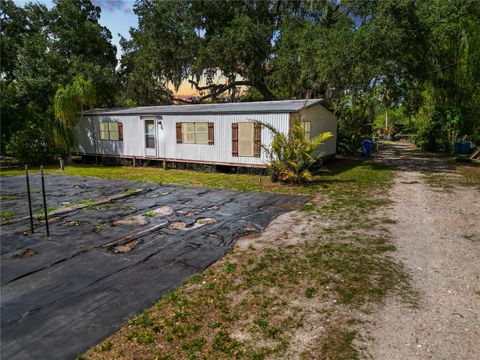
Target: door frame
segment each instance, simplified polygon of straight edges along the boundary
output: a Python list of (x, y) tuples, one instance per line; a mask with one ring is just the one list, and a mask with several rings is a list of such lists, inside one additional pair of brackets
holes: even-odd
[[(157, 118), (154, 116), (149, 117), (145, 116), (147, 117), (141, 117), (142, 121), (143, 131), (142, 129), (143, 139), (143, 149), (145, 156), (146, 157), (158, 158), (158, 143), (157, 122)], [(148, 121), (153, 121), (154, 137), (154, 142), (155, 148), (147, 148), (146, 145), (146, 122)]]

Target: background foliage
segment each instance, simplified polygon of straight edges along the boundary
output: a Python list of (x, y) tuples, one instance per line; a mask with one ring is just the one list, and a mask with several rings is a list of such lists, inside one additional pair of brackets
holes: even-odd
[[(385, 0), (379, 1), (345, 0), (296, 1), (252, 0), (217, 1), (197, 0), (136, 1), (134, 11), (139, 19), (138, 27), (130, 31), (131, 39), (121, 39), (122, 55), (118, 68), (110, 32), (98, 23), (101, 9), (87, 0), (55, 0), (52, 9), (33, 3), (20, 6), (11, 0), (1, 0), (1, 152), (5, 152), (15, 133), (31, 127), (49, 129), (54, 121), (53, 99), (57, 89), (71, 83), (77, 74), (92, 80), (97, 97), (96, 105), (101, 107), (168, 104), (179, 102), (267, 100), (313, 97), (329, 100), (340, 121), (339, 149), (344, 152), (357, 151), (361, 139), (382, 128), (382, 119), (388, 111), (393, 121), (387, 131), (415, 132), (419, 144), (429, 149), (451, 150), (451, 114), (455, 114), (455, 133), (480, 142), (480, 50), (480, 3), (476, 0)], [(176, 98), (173, 91), (186, 79), (200, 93), (195, 99)]]
[[(116, 63), (115, 48), (111, 43), (111, 35), (108, 29), (99, 25), (100, 8), (93, 5), (90, 0), (55, 0), (51, 10), (37, 3), (30, 3), (22, 7), (10, 0), (0, 0), (1, 24), (1, 105), (1, 149), (3, 154), (9, 147), (11, 155), (18, 157), (18, 153), (11, 150), (20, 148), (19, 137), (14, 137), (15, 133), (24, 131), (23, 139), (28, 133), (34, 137), (27, 143), (34, 143), (39, 135), (30, 129), (50, 129), (54, 127), (53, 99), (58, 88), (69, 83), (78, 75), (82, 75), (87, 79), (92, 79), (98, 98), (98, 106), (111, 106), (115, 104), (118, 88), (118, 76), (115, 71)], [(54, 144), (51, 131), (45, 131), (49, 152), (58, 153)]]

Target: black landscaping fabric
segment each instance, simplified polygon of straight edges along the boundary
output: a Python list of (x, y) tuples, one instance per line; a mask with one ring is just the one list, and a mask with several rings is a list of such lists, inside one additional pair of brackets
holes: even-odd
[[(73, 358), (112, 333), (124, 322), (158, 300), (162, 295), (180, 285), (183, 279), (206, 268), (229, 252), (238, 237), (263, 230), (274, 217), (298, 207), (307, 201), (309, 197), (212, 189), (174, 187), (126, 181), (56, 175), (46, 175), (47, 198), (48, 206), (57, 208), (74, 203), (85, 203), (85, 207), (49, 216), (51, 237), (46, 236), (44, 223), (39, 219), (35, 219), (35, 234), (28, 234), (29, 219), (11, 220), (1, 225), (1, 359), (64, 359)], [(12, 211), (18, 219), (28, 214), (24, 176), (0, 178), (2, 199), (2, 211)], [(33, 192), (34, 213), (41, 213), (41, 194), (37, 191)], [(40, 183), (38, 174), (31, 177), (32, 187), (37, 190)], [(123, 194), (121, 198), (109, 199), (119, 194)], [(97, 201), (96, 206), (84, 201)]]

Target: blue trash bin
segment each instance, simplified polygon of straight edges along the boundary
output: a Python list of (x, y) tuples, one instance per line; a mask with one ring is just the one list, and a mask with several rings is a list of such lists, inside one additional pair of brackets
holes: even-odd
[(371, 156), (374, 144), (372, 140), (369, 140), (367, 139), (362, 141), (362, 152), (365, 157), (369, 157)]
[(461, 153), (462, 143), (460, 142), (456, 142), (454, 145), (454, 152), (455, 154), (459, 154)]
[(472, 151), (473, 145), (471, 141), (467, 141), (463, 140), (461, 143), (461, 154), (470, 154)]

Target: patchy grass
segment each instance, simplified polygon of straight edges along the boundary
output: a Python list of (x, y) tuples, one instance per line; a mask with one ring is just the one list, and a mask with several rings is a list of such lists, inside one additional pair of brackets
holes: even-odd
[(155, 217), (156, 213), (155, 215), (155, 211), (151, 210), (146, 212), (142, 215), (149, 217)]
[(451, 192), (457, 186), (468, 186), (475, 187), (480, 190), (480, 166), (472, 165), (456, 165), (454, 173), (450, 174), (440, 173), (434, 173), (428, 172), (424, 174), (424, 179), (426, 183), (435, 189), (443, 191)]
[[(41, 211), (33, 215), (36, 218), (41, 221), (44, 221), (45, 219), (45, 213), (43, 209)], [(47, 207), (47, 215), (51, 214), (53, 212), (58, 209), (51, 207)]]
[(16, 214), (14, 212), (8, 211), (0, 211), (0, 218), (3, 220), (9, 220), (15, 217)]
[[(326, 168), (314, 176), (313, 182), (303, 185), (287, 185), (271, 182), (269, 176), (214, 173), (209, 173), (184, 170), (166, 170), (150, 167), (139, 167), (135, 168), (129, 167), (92, 165), (75, 165), (67, 166), (63, 172), (53, 167), (46, 167), (45, 172), (51, 174), (59, 174), (75, 176), (92, 176), (109, 179), (121, 179), (137, 181), (153, 182), (159, 184), (174, 184), (189, 187), (200, 187), (233, 189), (245, 191), (256, 191), (314, 195), (323, 189), (328, 188), (333, 184), (342, 184), (356, 183), (362, 186), (366, 186), (373, 181), (368, 177), (373, 166), (372, 163), (344, 159), (328, 164)], [(0, 170), (0, 176), (24, 175), (24, 171), (19, 169)], [(35, 173), (40, 170), (32, 168), (28, 172)]]
[(471, 186), (475, 187), (480, 190), (480, 167), (479, 163), (474, 165), (467, 165), (457, 166), (457, 171), (462, 177), (462, 179), (461, 184), (465, 186)]
[(453, 186), (453, 181), (443, 173), (436, 173), (428, 172), (424, 174), (424, 179), (425, 183), (426, 183), (433, 188), (440, 191), (446, 191), (450, 192), (453, 191), (454, 185)]
[(16, 200), (17, 198), (17, 196), (13, 195), (0, 195), (0, 201), (3, 200)]
[[(396, 294), (405, 300), (412, 301), (408, 278), (401, 267), (388, 256), (395, 249), (384, 232), (378, 237), (379, 227), (385, 220), (369, 221), (366, 214), (390, 203), (385, 193), (393, 177), (392, 170), (367, 162), (344, 161), (334, 165), (313, 183), (304, 187), (277, 188), (291, 192), (302, 191), (317, 195), (314, 200), (304, 206), (301, 221), (313, 223), (309, 231), (291, 230), (283, 236), (288, 242), (236, 250), (200, 274), (193, 275), (180, 287), (163, 297), (156, 305), (137, 316), (115, 334), (84, 355), (87, 359), (118, 359), (145, 358), (168, 359), (244, 359), (289, 358), (294, 353), (303, 358), (342, 359), (358, 359), (360, 354), (354, 345), (357, 320), (354, 315), (357, 311), (368, 311), (372, 305), (380, 302), (389, 294)], [(313, 337), (310, 344), (302, 347), (295, 343), (295, 334), (303, 332)], [(316, 222), (318, 218), (329, 221), (328, 231)], [(232, 175), (232, 182), (238, 181), (237, 175)], [(277, 189), (274, 184), (268, 190)]]
[(65, 207), (71, 207), (79, 205), (83, 205), (90, 206), (94, 204), (99, 199), (81, 199), (79, 200), (78, 200), (70, 202), (64, 204)]
[(329, 326), (326, 331), (326, 335), (318, 345), (316, 350), (323, 355), (323, 359), (353, 360), (359, 358), (359, 351), (352, 345), (356, 335), (355, 332), (336, 327), (337, 326)]

